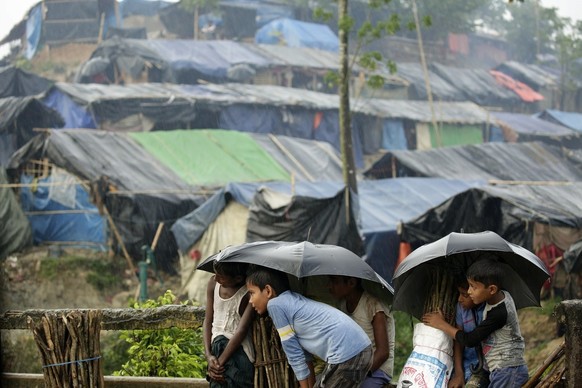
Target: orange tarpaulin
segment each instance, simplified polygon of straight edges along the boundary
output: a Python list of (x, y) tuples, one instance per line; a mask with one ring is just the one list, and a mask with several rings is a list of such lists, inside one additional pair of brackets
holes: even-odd
[(490, 70), (490, 72), (495, 78), (497, 83), (511, 90), (517, 94), (523, 101), (528, 102), (534, 102), (544, 100), (544, 97), (531, 88), (527, 85), (519, 81), (518, 81), (503, 73), (495, 70)]

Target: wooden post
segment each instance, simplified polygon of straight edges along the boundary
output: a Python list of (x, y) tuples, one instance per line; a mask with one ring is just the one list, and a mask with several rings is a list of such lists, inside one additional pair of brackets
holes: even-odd
[(107, 218), (113, 232), (122, 250), (124, 256), (132, 273), (136, 273), (137, 271), (132, 259), (127, 250), (116, 226), (106, 206), (104, 204), (103, 210)]
[(566, 379), (566, 387), (571, 388), (577, 387), (582, 379), (582, 370), (580, 366), (582, 363), (582, 300), (567, 300), (560, 303), (555, 309), (555, 314), (559, 323), (565, 324), (566, 329), (565, 336), (565, 342), (566, 346), (565, 351)]

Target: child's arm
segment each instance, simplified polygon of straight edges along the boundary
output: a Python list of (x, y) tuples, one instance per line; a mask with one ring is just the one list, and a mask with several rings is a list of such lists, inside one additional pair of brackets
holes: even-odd
[(448, 388), (460, 388), (464, 387), (464, 371), (463, 362), (464, 346), (459, 343), (456, 339), (454, 342), (454, 346), (453, 350), (454, 354), (454, 366), (453, 375), (450, 380), (448, 384)]
[(235, 332), (222, 353), (218, 358), (219, 365), (224, 366), (225, 364), (242, 343), (249, 331), (255, 315), (255, 310), (249, 302), (249, 294), (247, 293), (241, 301), (240, 309), (244, 311), (238, 326)]
[(212, 355), (211, 351), (212, 325), (213, 320), (214, 292), (216, 282), (213, 275), (208, 281), (207, 290), (207, 298), (205, 316), (203, 323), (203, 331), (205, 354), (208, 364), (208, 375), (213, 379), (219, 381), (223, 381), (222, 373), (224, 372), (224, 368), (220, 366), (216, 357)]
[(374, 316), (372, 320), (375, 348), (372, 365), (370, 369), (372, 372), (378, 369), (390, 356), (389, 351), (389, 340), (387, 334), (387, 321), (385, 313), (382, 311), (378, 311)]
[(426, 325), (433, 327), (442, 331), (454, 339), (458, 331), (462, 331), (446, 322), (442, 314), (439, 310), (438, 312), (434, 312), (423, 315), (422, 320)]
[(507, 321), (507, 312), (504, 303), (489, 310), (487, 318), (483, 321), (472, 331), (467, 333), (452, 326), (445, 321), (441, 312), (432, 313), (428, 313), (423, 316), (423, 323), (441, 330), (463, 345), (469, 347), (474, 347), (487, 338), (490, 334), (504, 326)]

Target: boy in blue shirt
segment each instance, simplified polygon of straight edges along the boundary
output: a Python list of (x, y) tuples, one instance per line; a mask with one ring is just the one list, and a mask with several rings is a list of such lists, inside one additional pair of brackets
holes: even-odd
[[(348, 316), (332, 306), (309, 299), (297, 293), (290, 291), (287, 275), (274, 270), (260, 268), (247, 275), (247, 285), (250, 295), (250, 303), (260, 315), (268, 312), (280, 336), (283, 349), (301, 387), (319, 387), (348, 388), (358, 387), (365, 378), (372, 364), (372, 348), (370, 340), (361, 327)], [(316, 380), (311, 355), (315, 355), (326, 362), (326, 367)]]
[[(454, 372), (448, 385), (451, 388), (460, 388), (464, 387), (469, 388), (487, 387), (489, 383), (488, 377), (489, 373), (484, 365), (479, 372), (473, 372), (471, 368), (477, 366), (479, 363), (478, 351), (481, 347), (476, 348), (466, 347), (455, 341), (454, 356)], [(457, 289), (459, 293), (458, 301), (456, 311), (456, 323), (458, 328), (465, 332), (472, 332), (483, 319), (483, 311), (485, 307), (485, 302), (475, 306), (468, 293), (469, 284), (465, 276), (457, 280)]]

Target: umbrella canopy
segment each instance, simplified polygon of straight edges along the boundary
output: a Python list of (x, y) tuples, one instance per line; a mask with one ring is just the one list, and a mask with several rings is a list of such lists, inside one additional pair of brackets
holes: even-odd
[[(362, 279), (362, 284), (366, 290), (386, 302), (391, 303), (393, 288), (361, 258), (354, 253), (340, 246), (324, 244), (314, 244), (307, 242), (262, 241), (231, 246), (209, 257), (196, 267), (212, 273), (214, 261), (231, 262), (238, 262), (258, 265), (280, 271), (291, 275), (297, 279), (319, 278), (319, 288), (323, 287), (322, 282), (327, 283), (327, 276), (332, 275), (350, 276)], [(306, 282), (302, 282), (303, 286), (301, 291), (305, 291)], [(325, 299), (325, 295), (319, 295), (320, 299)]]
[(485, 253), (493, 254), (498, 258), (499, 264), (504, 267), (504, 277), (502, 287), (510, 293), (518, 309), (526, 307), (540, 305), (540, 291), (544, 282), (549, 278), (549, 274), (543, 262), (534, 254), (520, 246), (510, 243), (495, 233), (490, 231), (476, 233), (452, 233), (434, 242), (421, 246), (405, 258), (396, 269), (393, 281), (395, 288), (393, 309), (407, 312), (420, 319), (423, 314), (424, 302), (430, 289), (432, 275), (438, 267), (444, 269), (455, 275), (464, 275), (471, 264), (483, 257)]

